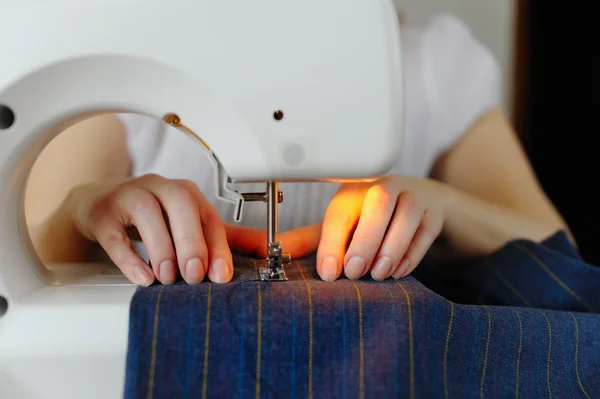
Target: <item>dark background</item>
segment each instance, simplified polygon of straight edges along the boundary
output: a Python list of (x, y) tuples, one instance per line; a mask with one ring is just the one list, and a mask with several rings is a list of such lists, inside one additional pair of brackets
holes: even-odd
[(600, 144), (598, 122), (600, 118), (600, 30), (596, 27), (600, 21), (596, 2), (564, 2), (544, 0), (517, 0), (518, 11), (515, 95), (515, 124), (538, 177), (547, 193), (563, 215), (573, 231), (583, 257), (589, 262), (600, 266), (599, 228), (600, 224), (600, 197), (594, 196), (593, 191), (600, 189), (597, 183), (600, 175)]

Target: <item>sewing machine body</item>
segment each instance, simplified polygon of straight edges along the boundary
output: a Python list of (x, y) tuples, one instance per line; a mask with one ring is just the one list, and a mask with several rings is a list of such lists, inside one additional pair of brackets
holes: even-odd
[(86, 117), (105, 112), (133, 112), (161, 119), (171, 112), (179, 116), (183, 132), (200, 137), (209, 147), (198, 145), (200, 157), (204, 151), (220, 172), (214, 183), (223, 186), (223, 198), (235, 203), (235, 193), (227, 192), (226, 181), (263, 181), (350, 180), (372, 178), (385, 174), (397, 160), (402, 143), (402, 78), (400, 38), (394, 6), (389, 0), (306, 0), (284, 3), (273, 0), (242, 1), (163, 1), (39, 2), (14, 0), (0, 5), (0, 108), (0, 179), (0, 296), (8, 301), (7, 313), (0, 315), (0, 398), (109, 398), (121, 396), (124, 378), (130, 298), (136, 289), (111, 265), (61, 265), (44, 267), (36, 256), (27, 230), (23, 208), (23, 194), (29, 171), (40, 152), (60, 131)]

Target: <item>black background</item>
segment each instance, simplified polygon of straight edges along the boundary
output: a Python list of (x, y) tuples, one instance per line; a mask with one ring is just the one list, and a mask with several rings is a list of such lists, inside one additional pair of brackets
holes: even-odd
[(536, 172), (546, 192), (563, 215), (573, 231), (582, 255), (589, 262), (600, 265), (600, 247), (598, 243), (600, 235), (600, 196), (595, 196), (594, 191), (599, 189), (598, 180), (600, 173), (600, 70), (600, 30), (596, 27), (600, 21), (597, 2), (564, 2), (544, 0), (517, 1), (520, 11), (517, 75), (516, 85), (518, 114), (517, 128)]

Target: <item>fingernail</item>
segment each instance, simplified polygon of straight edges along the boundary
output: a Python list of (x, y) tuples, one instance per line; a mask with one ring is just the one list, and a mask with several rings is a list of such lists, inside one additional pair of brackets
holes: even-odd
[(353, 279), (357, 279), (362, 277), (366, 264), (364, 260), (361, 257), (355, 256), (348, 261), (345, 267), (345, 273), (348, 278)]
[(398, 279), (404, 276), (409, 267), (410, 263), (409, 259), (404, 259), (401, 263), (396, 272), (394, 273), (393, 278)]
[(382, 280), (386, 279), (389, 275), (393, 264), (390, 258), (386, 256), (382, 256), (376, 263), (371, 272), (371, 276), (376, 280)]
[(170, 284), (175, 282), (176, 278), (175, 274), (175, 270), (173, 262), (169, 260), (166, 260), (161, 263), (159, 267), (160, 273), (160, 278), (163, 284)]
[(202, 261), (198, 258), (193, 258), (187, 262), (185, 270), (185, 277), (186, 281), (190, 284), (195, 284), (200, 283), (203, 278), (204, 269), (202, 263)]
[(330, 282), (334, 281), (337, 277), (338, 263), (334, 257), (329, 256), (324, 259), (321, 264), (321, 269), (320, 273), (321, 277), (324, 281)]
[(147, 273), (143, 268), (139, 266), (135, 266), (133, 271), (134, 279), (140, 284), (144, 286), (150, 286), (152, 282)]
[(231, 277), (231, 269), (229, 265), (224, 259), (218, 259), (214, 261), (212, 269), (214, 276), (212, 280), (217, 283), (224, 283), (228, 281)]

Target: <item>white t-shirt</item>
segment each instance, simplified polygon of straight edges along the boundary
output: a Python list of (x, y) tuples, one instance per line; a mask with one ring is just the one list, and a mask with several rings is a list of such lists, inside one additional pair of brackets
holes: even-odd
[[(398, 154), (398, 161), (391, 173), (420, 178), (427, 177), (435, 160), (458, 140), (480, 116), (490, 109), (500, 104), (500, 75), (498, 66), (492, 54), (477, 40), (463, 23), (451, 15), (438, 15), (422, 26), (401, 26), (405, 76), (405, 98), (404, 143), (402, 153)], [(133, 177), (151, 173), (174, 179), (188, 179), (195, 182), (206, 197), (214, 204), (224, 221), (231, 222), (233, 217), (233, 205), (216, 200), (214, 182), (214, 169), (197, 147), (190, 145), (189, 138), (183, 134), (168, 132), (172, 128), (157, 120), (137, 115), (120, 115), (127, 128), (128, 147), (133, 166)], [(318, 222), (322, 219), (329, 203), (340, 185), (336, 183), (281, 183), (280, 188), (284, 193), (285, 201), (279, 206), (279, 231), (285, 231)], [(264, 203), (245, 203), (243, 225), (262, 229), (266, 228), (266, 208)], [(240, 192), (265, 191), (265, 184), (236, 184), (234, 188)]]

